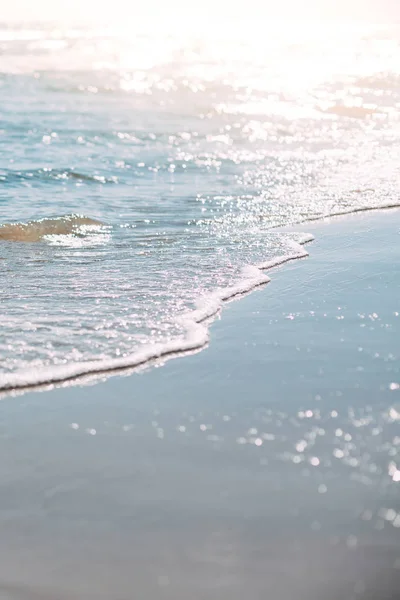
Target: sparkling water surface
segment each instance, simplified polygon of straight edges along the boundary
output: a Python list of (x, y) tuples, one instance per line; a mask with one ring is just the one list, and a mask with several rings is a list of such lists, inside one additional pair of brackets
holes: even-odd
[(400, 75), (400, 25), (223, 22), (209, 27), (173, 32), (136, 23), (124, 28), (67, 27), (60, 24), (0, 24), (0, 211), (2, 224), (79, 214), (100, 220), (105, 225), (65, 235), (45, 235), (38, 243), (0, 241), (0, 389), (9, 379), (43, 380), (43, 372), (76, 364), (90, 372), (93, 362), (132, 357), (144, 348), (186, 340), (187, 330), (180, 317), (217, 290), (237, 285), (243, 278), (243, 268), (293, 254), (293, 241), (304, 242), (304, 236), (279, 232), (278, 227), (339, 213), (398, 204)]

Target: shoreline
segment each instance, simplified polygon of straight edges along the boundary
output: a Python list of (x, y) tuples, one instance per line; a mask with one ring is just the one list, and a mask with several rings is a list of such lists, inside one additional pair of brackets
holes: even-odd
[(130, 376), (109, 377), (90, 386), (59, 386), (46, 393), (30, 392), (1, 402), (0, 449), (3, 458), (0, 488), (0, 590), (6, 597), (69, 600), (132, 600), (132, 595), (153, 600), (242, 600), (246, 594), (262, 600), (267, 589), (274, 600), (334, 600), (354, 597), (358, 600), (392, 600), (400, 586), (398, 447), (399, 391), (390, 384), (400, 381), (398, 331), (400, 323), (398, 300), (399, 224), (386, 214), (320, 225), (311, 261), (295, 261), (275, 271), (271, 285), (227, 306), (223, 319), (213, 321), (209, 349)]
[(35, 390), (44, 390), (66, 383), (79, 385), (89, 378), (100, 378), (105, 375), (112, 376), (128, 371), (133, 371), (154, 366), (159, 362), (182, 356), (187, 356), (206, 348), (209, 342), (209, 328), (217, 316), (223, 311), (225, 304), (242, 297), (271, 282), (268, 272), (285, 264), (310, 256), (305, 246), (314, 241), (315, 236), (306, 232), (308, 224), (318, 223), (317, 228), (338, 219), (356, 217), (361, 213), (367, 215), (376, 211), (384, 213), (388, 211), (399, 210), (399, 203), (380, 207), (362, 208), (315, 219), (309, 219), (303, 223), (278, 228), (283, 232), (297, 232), (305, 234), (301, 243), (292, 242), (293, 254), (279, 256), (274, 259), (255, 265), (249, 265), (243, 268), (243, 278), (233, 286), (212, 292), (199, 299), (198, 308), (177, 317), (177, 321), (185, 325), (186, 337), (182, 340), (173, 340), (152, 346), (148, 346), (125, 357), (82, 363), (74, 363), (58, 367), (52, 366), (41, 370), (41, 376), (8, 373), (0, 376), (0, 399), (8, 396)]

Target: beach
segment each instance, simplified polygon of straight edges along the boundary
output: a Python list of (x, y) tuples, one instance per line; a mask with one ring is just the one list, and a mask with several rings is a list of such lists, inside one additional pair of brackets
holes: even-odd
[(397, 600), (400, 596), (400, 437), (399, 308), (400, 14), (395, 0), (349, 0), (262, 2), (161, 3), (73, 1), (77, 10), (59, 0), (19, 0), (0, 8), (0, 465), (0, 600), (244, 600)]
[(176, 358), (135, 373), (110, 377), (103, 381), (5, 397), (1, 402), (0, 441), (2, 468), (0, 503), (0, 597), (7, 599), (151, 599), (238, 600), (248, 595), (256, 599), (287, 600), (396, 599), (400, 588), (399, 327), (399, 210), (358, 214), (295, 227), (316, 237), (307, 247), (310, 256), (268, 271), (272, 282), (239, 300), (225, 305), (220, 316), (210, 326), (210, 345), (200, 353)]

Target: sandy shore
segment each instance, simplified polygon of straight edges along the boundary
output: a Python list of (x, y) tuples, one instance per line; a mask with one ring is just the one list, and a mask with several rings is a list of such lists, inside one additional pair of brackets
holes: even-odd
[(113, 377), (96, 385), (63, 388), (6, 398), (1, 404), (0, 439), (2, 466), (0, 501), (0, 598), (65, 599), (222, 599), (321, 600), (355, 599), (386, 600), (397, 598), (400, 587), (400, 437), (399, 359), (400, 211), (383, 211), (303, 226), (317, 238), (308, 248), (311, 257), (271, 271), (271, 284), (237, 302), (232, 302), (211, 328), (211, 345), (199, 354), (168, 361), (164, 366), (125, 377)]

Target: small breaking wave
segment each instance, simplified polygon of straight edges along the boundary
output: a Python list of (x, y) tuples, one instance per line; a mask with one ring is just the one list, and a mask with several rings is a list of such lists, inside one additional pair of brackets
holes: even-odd
[(1, 225), (0, 228), (0, 240), (18, 242), (37, 242), (48, 236), (69, 236), (71, 235), (81, 237), (98, 230), (104, 226), (102, 222), (85, 216), (73, 214), (54, 218), (48, 218), (22, 223), (19, 222)]
[(23, 372), (0, 375), (0, 391), (5, 393), (15, 390), (21, 390), (39, 386), (60, 383), (92, 375), (99, 375), (121, 370), (132, 369), (157, 360), (192, 352), (202, 349), (208, 344), (209, 338), (208, 324), (220, 311), (225, 303), (237, 297), (245, 295), (258, 287), (271, 281), (264, 271), (291, 261), (308, 256), (308, 252), (302, 246), (314, 239), (312, 235), (305, 235), (300, 242), (291, 242), (292, 252), (255, 266), (246, 266), (242, 272), (243, 278), (234, 285), (211, 293), (199, 301), (196, 309), (188, 312), (179, 318), (179, 323), (184, 326), (185, 334), (183, 339), (171, 340), (165, 343), (147, 345), (140, 350), (126, 356), (95, 361), (88, 361), (65, 365), (58, 365), (44, 368), (40, 370), (32, 369)]
[(320, 109), (323, 113), (335, 115), (339, 117), (343, 117), (357, 119), (364, 119), (370, 116), (377, 114), (379, 111), (375, 108), (368, 106), (363, 106), (340, 104), (336, 104), (330, 106), (325, 109)]
[(387, 72), (383, 72), (372, 75), (361, 77), (355, 80), (354, 85), (360, 88), (382, 91), (388, 91), (399, 90), (400, 86), (400, 77), (397, 73)]
[[(85, 361), (70, 364), (49, 366), (41, 369), (30, 369), (23, 372), (0, 374), (0, 395), (65, 382), (79, 382), (88, 378), (131, 370), (184, 354), (193, 353), (206, 347), (209, 341), (209, 325), (227, 302), (250, 293), (255, 289), (268, 283), (271, 278), (264, 272), (273, 268), (298, 259), (307, 257), (308, 253), (303, 246), (315, 238), (310, 234), (304, 234), (299, 241), (289, 241), (291, 252), (262, 263), (243, 267), (242, 278), (234, 285), (209, 293), (198, 301), (196, 308), (178, 317), (178, 323), (184, 327), (184, 338), (170, 340), (164, 343), (148, 344), (139, 350), (122, 357)], [(76, 215), (72, 215), (56, 219), (47, 219), (26, 224), (17, 224), (18, 227), (42, 227), (45, 231), (62, 223), (71, 228), (83, 226), (101, 226), (101, 223), (90, 218)], [(307, 220), (314, 221), (372, 210), (398, 208), (400, 204), (394, 203), (386, 206), (355, 209)]]
[(39, 169), (13, 171), (15, 170), (0, 170), (0, 185), (3, 184), (9, 185), (35, 181), (43, 183), (54, 183), (54, 181), (66, 182), (71, 181), (79, 183), (108, 184), (118, 183), (117, 177), (109, 177), (96, 173), (92, 175), (74, 170), (64, 169), (41, 168)]

